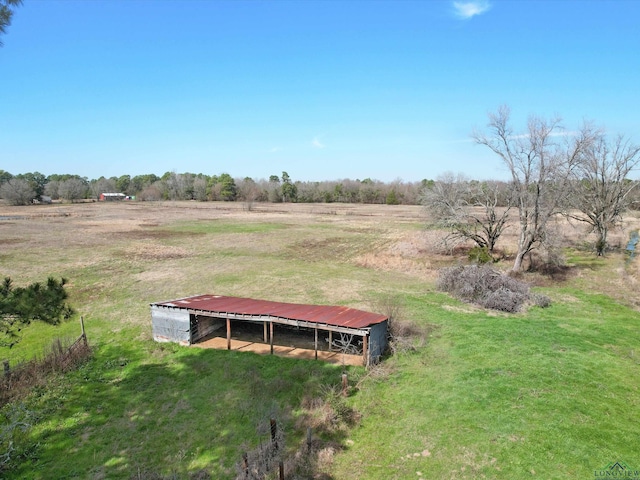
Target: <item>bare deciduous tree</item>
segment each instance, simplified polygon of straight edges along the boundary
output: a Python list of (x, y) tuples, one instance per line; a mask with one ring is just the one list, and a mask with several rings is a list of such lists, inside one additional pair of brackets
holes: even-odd
[(173, 172), (168, 172), (163, 175), (162, 180), (164, 182), (168, 199), (173, 200), (191, 200), (193, 197), (193, 187), (194, 175), (190, 173), (179, 173), (172, 171)]
[(198, 201), (207, 201), (208, 197), (208, 189), (207, 180), (204, 178), (195, 178), (193, 182), (193, 191), (194, 199)]
[(44, 190), (44, 194), (51, 197), (52, 199), (56, 200), (60, 197), (59, 196), (58, 190), (61, 182), (58, 180), (49, 180), (45, 186)]
[(504, 186), (497, 182), (472, 182), (462, 174), (455, 175), (449, 172), (440, 176), (433, 185), (423, 188), (422, 203), (436, 219), (438, 223), (450, 230), (447, 240), (471, 240), (481, 247), (493, 252), (497, 241), (507, 226), (510, 204), (508, 195), (504, 195)]
[(158, 181), (153, 184), (146, 187), (140, 192), (137, 198), (143, 201), (160, 201), (163, 197), (163, 183), (160, 181)]
[(236, 182), (237, 186), (238, 194), (239, 199), (243, 201), (245, 210), (250, 211), (253, 209), (253, 205), (260, 195), (260, 188), (256, 182), (250, 177), (246, 177)]
[(58, 187), (58, 193), (60, 197), (68, 201), (73, 202), (83, 199), (86, 197), (88, 187), (86, 182), (79, 178), (70, 178), (61, 182)]
[(582, 128), (579, 132), (567, 134), (563, 129), (558, 118), (547, 120), (530, 116), (528, 123), (528, 131), (524, 134), (514, 134), (509, 122), (510, 118), (510, 109), (504, 105), (495, 113), (489, 115), (488, 134), (475, 132), (472, 136), (476, 143), (488, 147), (503, 160), (511, 175), (514, 202), (518, 209), (520, 231), (516, 256), (512, 270), (518, 271), (522, 270), (524, 257), (537, 247), (544, 244), (548, 225), (555, 215), (561, 212), (566, 204), (570, 191), (569, 187), (573, 172), (584, 151), (593, 141), (595, 133), (588, 125)]
[(640, 183), (627, 178), (631, 172), (640, 162), (640, 146), (631, 144), (629, 140), (621, 136), (610, 142), (604, 135), (600, 135), (585, 151), (581, 161), (578, 165), (575, 174), (570, 206), (581, 214), (575, 214), (568, 210), (567, 215), (571, 218), (587, 223), (597, 235), (596, 250), (598, 256), (604, 255), (607, 247), (608, 230), (621, 224), (622, 214), (629, 206), (632, 200), (631, 194)]
[(36, 196), (36, 192), (28, 181), (20, 178), (13, 178), (8, 180), (0, 185), (0, 197), (2, 198), (11, 205), (27, 205), (31, 203)]

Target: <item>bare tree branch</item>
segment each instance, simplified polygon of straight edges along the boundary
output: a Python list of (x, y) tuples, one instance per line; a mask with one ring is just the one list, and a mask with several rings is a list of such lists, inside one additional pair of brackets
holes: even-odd
[(510, 125), (510, 112), (508, 107), (502, 105), (495, 114), (489, 114), (488, 134), (476, 132), (472, 135), (477, 144), (486, 146), (499, 156), (507, 166), (511, 174), (513, 198), (518, 208), (520, 233), (518, 243), (518, 249), (513, 267), (514, 271), (522, 270), (524, 256), (545, 242), (549, 221), (557, 214), (564, 210), (568, 200), (570, 181), (583, 153), (594, 140), (594, 130), (585, 128), (576, 134), (564, 132), (558, 117), (547, 120), (530, 116), (527, 127), (527, 133), (515, 135)]
[[(596, 251), (599, 256), (604, 255), (607, 247), (607, 236), (610, 229), (620, 225), (624, 211), (628, 208), (632, 200), (630, 195), (638, 186), (640, 182), (628, 179), (629, 173), (640, 164), (640, 146), (633, 144), (627, 139), (620, 135), (611, 141), (600, 133), (583, 153), (575, 171), (570, 208), (575, 209), (566, 211), (566, 216), (588, 224), (597, 235)], [(573, 212), (577, 210), (578, 214)]]

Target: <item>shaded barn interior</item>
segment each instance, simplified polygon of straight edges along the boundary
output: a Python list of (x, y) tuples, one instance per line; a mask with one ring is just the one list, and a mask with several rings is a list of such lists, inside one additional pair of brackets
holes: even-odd
[(199, 295), (181, 299), (151, 304), (153, 336), (156, 341), (169, 341), (213, 348), (223, 348), (319, 359), (336, 362), (367, 365), (378, 361), (386, 346), (388, 318), (383, 315), (345, 307), (297, 304), (212, 295)]

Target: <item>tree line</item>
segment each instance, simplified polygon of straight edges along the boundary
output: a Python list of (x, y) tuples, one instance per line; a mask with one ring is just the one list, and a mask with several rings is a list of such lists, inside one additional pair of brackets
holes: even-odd
[(91, 199), (98, 200), (101, 193), (121, 193), (142, 201), (177, 200), (218, 201), (326, 203), (419, 204), (422, 190), (434, 182), (427, 180), (416, 182), (404, 182), (400, 180), (385, 182), (370, 179), (358, 180), (345, 179), (330, 181), (294, 181), (287, 172), (277, 175), (271, 175), (268, 179), (236, 178), (227, 173), (216, 175), (168, 172), (160, 177), (154, 174), (91, 179), (71, 174), (55, 174), (46, 176), (38, 172), (13, 174), (0, 169), (0, 197), (12, 205), (25, 205), (41, 202), (46, 199), (75, 202)]

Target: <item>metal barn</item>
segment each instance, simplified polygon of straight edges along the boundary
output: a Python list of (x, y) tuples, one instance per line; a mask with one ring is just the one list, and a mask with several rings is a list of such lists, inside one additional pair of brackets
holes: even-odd
[[(341, 306), (329, 306), (286, 303), (216, 295), (199, 295), (191, 297), (151, 304), (152, 327), (154, 340), (162, 342), (175, 342), (185, 345), (198, 345), (284, 355), (344, 362), (344, 357), (355, 359), (356, 363), (366, 365), (377, 362), (386, 348), (388, 316)], [(306, 339), (306, 344), (294, 348), (296, 338)], [(253, 335), (252, 339), (242, 338), (243, 331)]]

